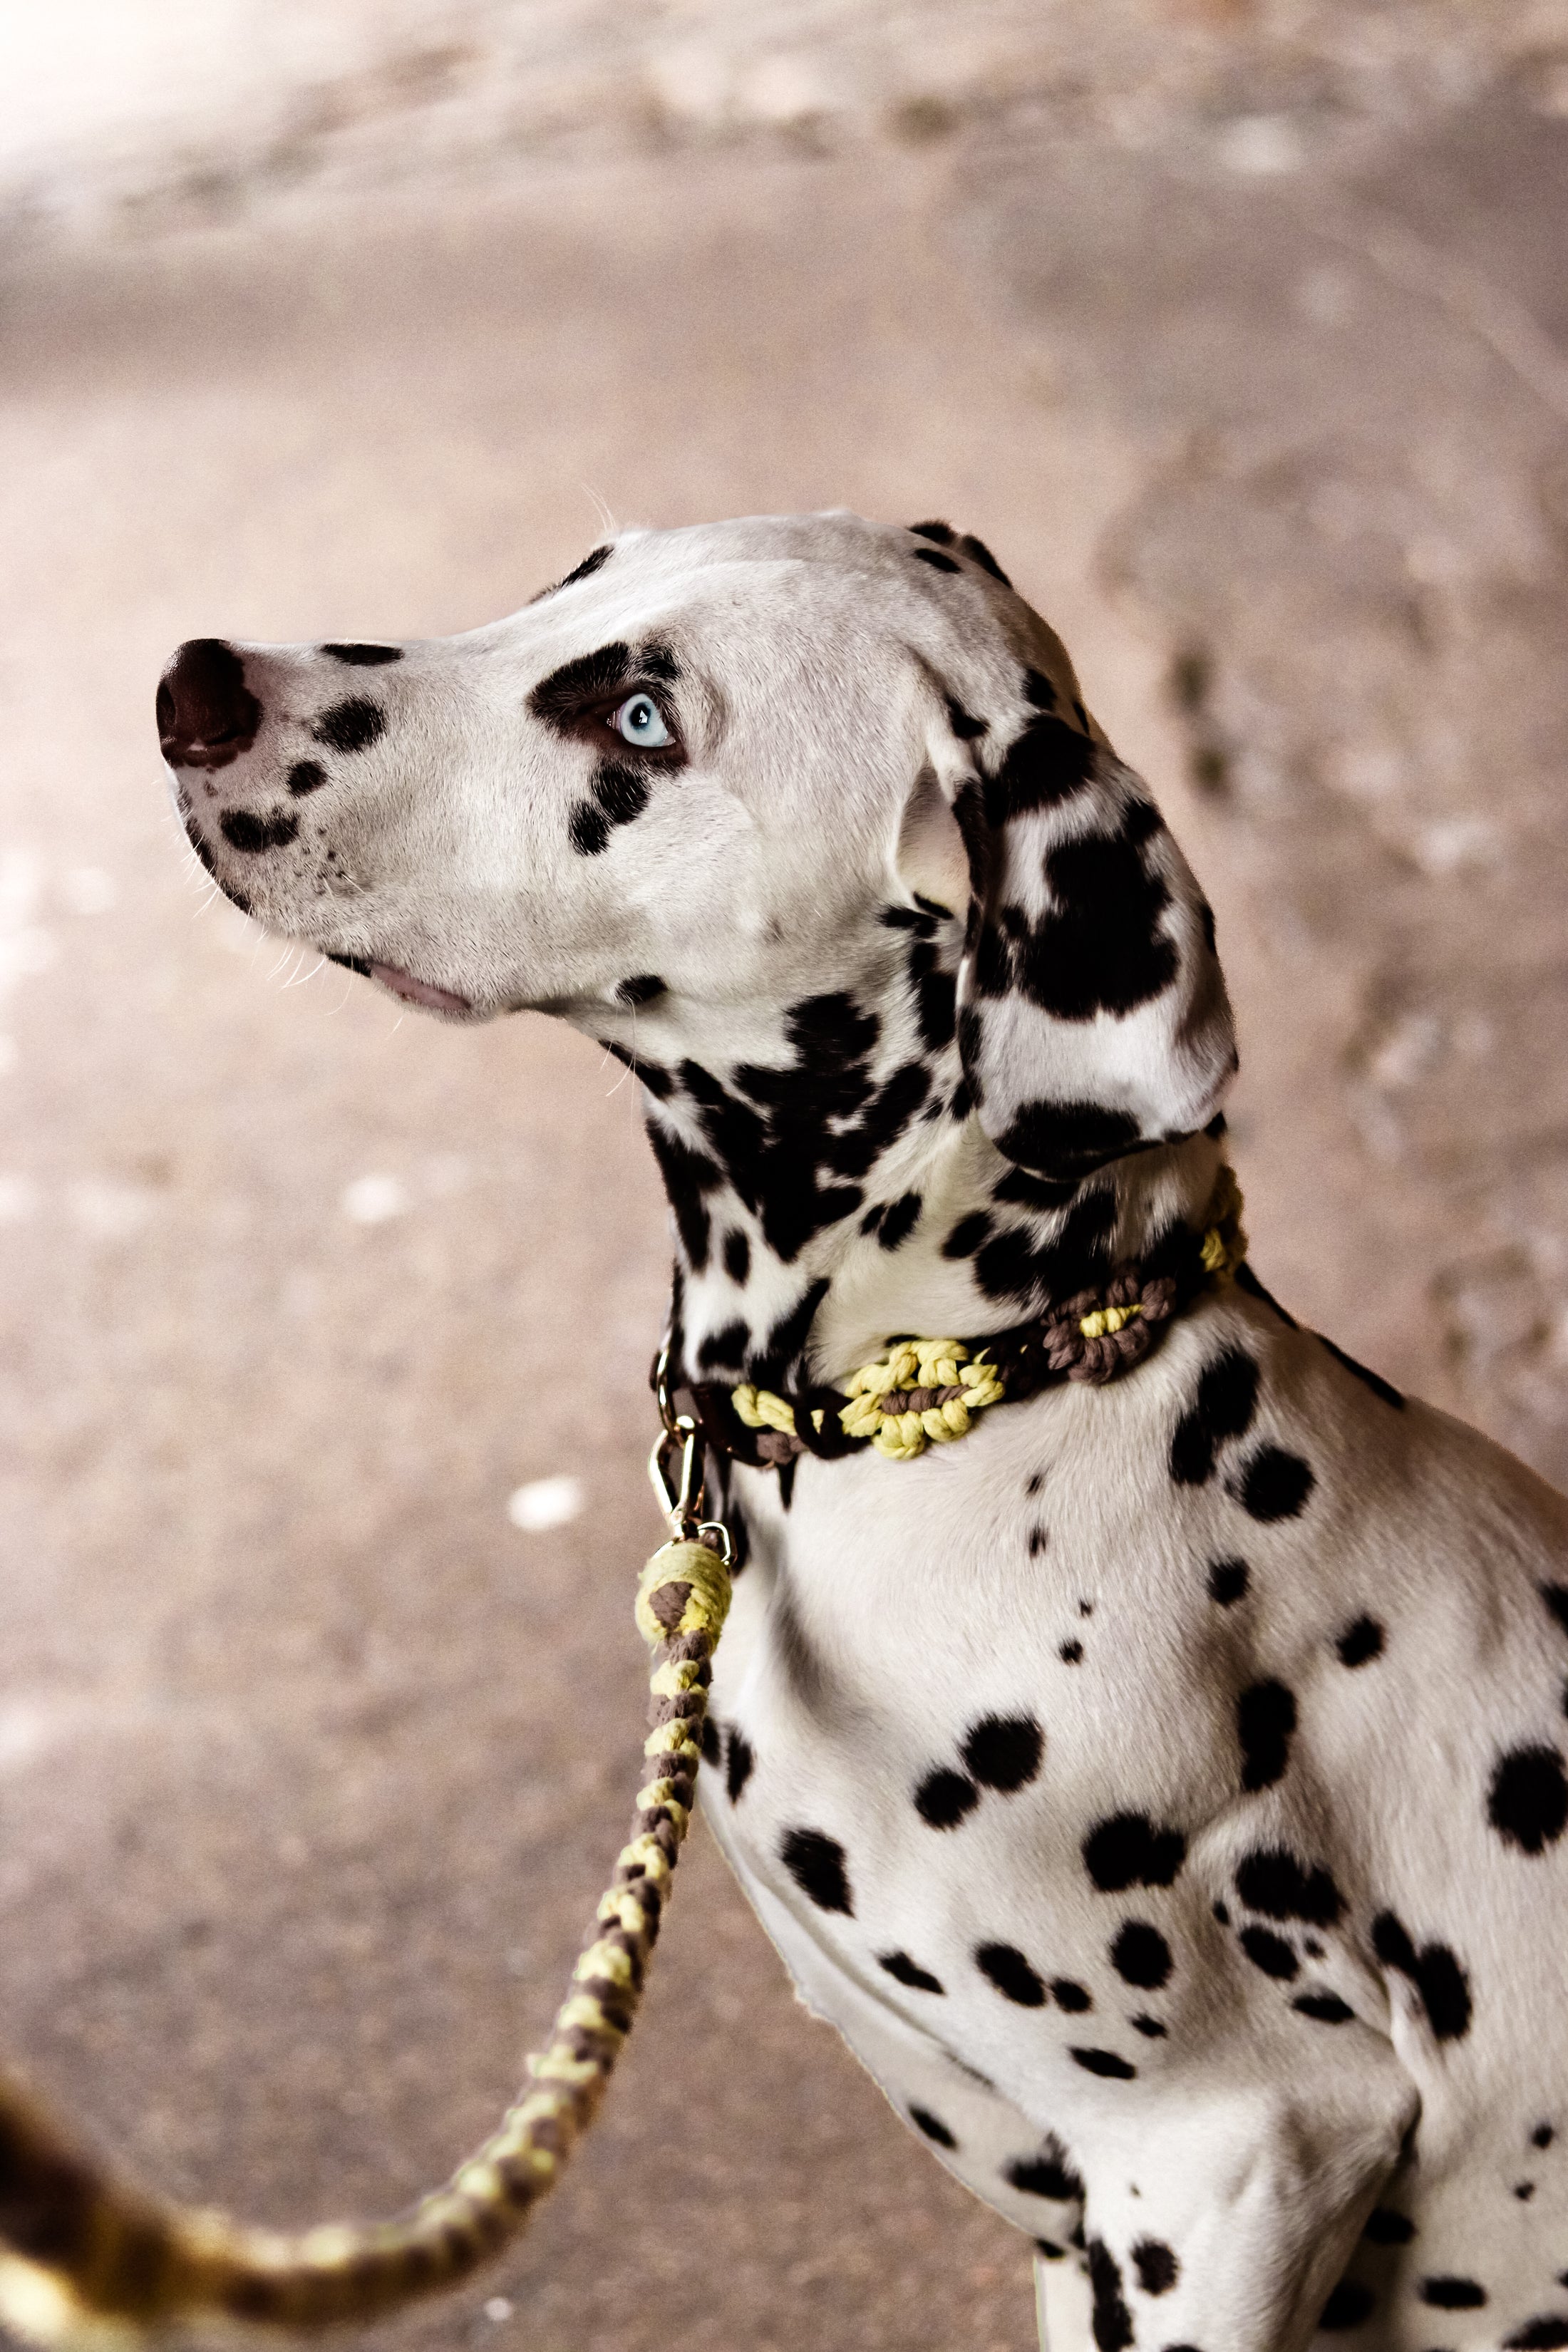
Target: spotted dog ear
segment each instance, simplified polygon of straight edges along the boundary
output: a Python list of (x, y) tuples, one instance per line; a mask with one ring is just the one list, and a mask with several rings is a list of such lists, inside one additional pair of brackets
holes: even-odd
[(985, 544), (972, 534), (957, 534), (950, 524), (941, 520), (931, 520), (907, 526), (910, 533), (933, 542), (942, 549), (953, 549), (975, 562), (1003, 586), (1011, 590), (1013, 583)]
[(958, 1036), (965, 1076), (982, 1127), (1000, 1150), (1021, 1167), (1050, 1180), (1076, 1181), (1095, 1167), (1129, 1151), (1190, 1134), (1211, 1120), (1237, 1064), (1230, 1009), (1215, 947), (1213, 917), (1195, 879), (1139, 781), (1089, 729), (1079, 704), (1065, 718), (1051, 684), (1030, 671), (1025, 689), (1034, 709), (993, 773), (978, 773), (960, 789), (953, 805), (968, 856), (972, 902), (958, 987)]

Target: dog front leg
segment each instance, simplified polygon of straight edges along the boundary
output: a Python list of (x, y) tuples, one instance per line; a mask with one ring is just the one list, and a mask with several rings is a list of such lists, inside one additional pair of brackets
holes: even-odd
[(1072, 2253), (1051, 2259), (1037, 2252), (1035, 2258), (1036, 2312), (1041, 2352), (1091, 2352), (1093, 2342), (1091, 2324), (1091, 2299), (1087, 2270), (1081, 2259)]

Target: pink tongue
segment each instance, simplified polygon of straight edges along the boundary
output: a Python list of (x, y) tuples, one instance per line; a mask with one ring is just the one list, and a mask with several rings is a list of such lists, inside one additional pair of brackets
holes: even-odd
[(399, 968), (377, 961), (371, 961), (370, 974), (403, 1000), (431, 1009), (466, 1012), (472, 1009), (468, 1000), (461, 995), (420, 980)]

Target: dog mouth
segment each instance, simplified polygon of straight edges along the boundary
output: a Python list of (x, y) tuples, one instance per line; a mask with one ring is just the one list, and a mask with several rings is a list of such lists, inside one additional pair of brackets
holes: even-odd
[(404, 1002), (432, 1011), (468, 1013), (474, 1010), (471, 1001), (461, 994), (424, 980), (400, 967), (372, 959), (363, 968), (367, 974)]

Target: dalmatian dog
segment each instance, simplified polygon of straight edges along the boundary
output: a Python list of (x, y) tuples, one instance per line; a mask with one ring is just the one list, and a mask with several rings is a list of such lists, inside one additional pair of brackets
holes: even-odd
[[(994, 1404), (962, 1440), (898, 1462), (874, 1451), (731, 1470), (725, 1508), (745, 1560), (714, 1673), (706, 1817), (809, 2008), (834, 2024), (939, 2162), (1036, 2242), (1043, 2329), (1058, 2352), (1294, 2352), (1315, 2337), (1351, 2352), (1553, 2352), (1568, 2346), (1567, 1506), (1508, 1454), (1300, 1329), (1246, 1268), (1201, 1294), (1125, 1378)], [(687, 1380), (793, 1390), (839, 1381), (898, 1335), (983, 1337), (1017, 1325), (1203, 1222), (1219, 1175), (1234, 1034), (1208, 908), (1152, 803), (1086, 712), (1067, 654), (979, 542), (937, 523), (894, 529), (838, 513), (619, 533), (513, 617), (441, 642), (183, 646), (159, 688), (160, 731), (185, 832), (206, 869), (257, 921), (456, 1024), (534, 1008), (567, 1020), (636, 1070), (677, 1239), (677, 1360)]]

